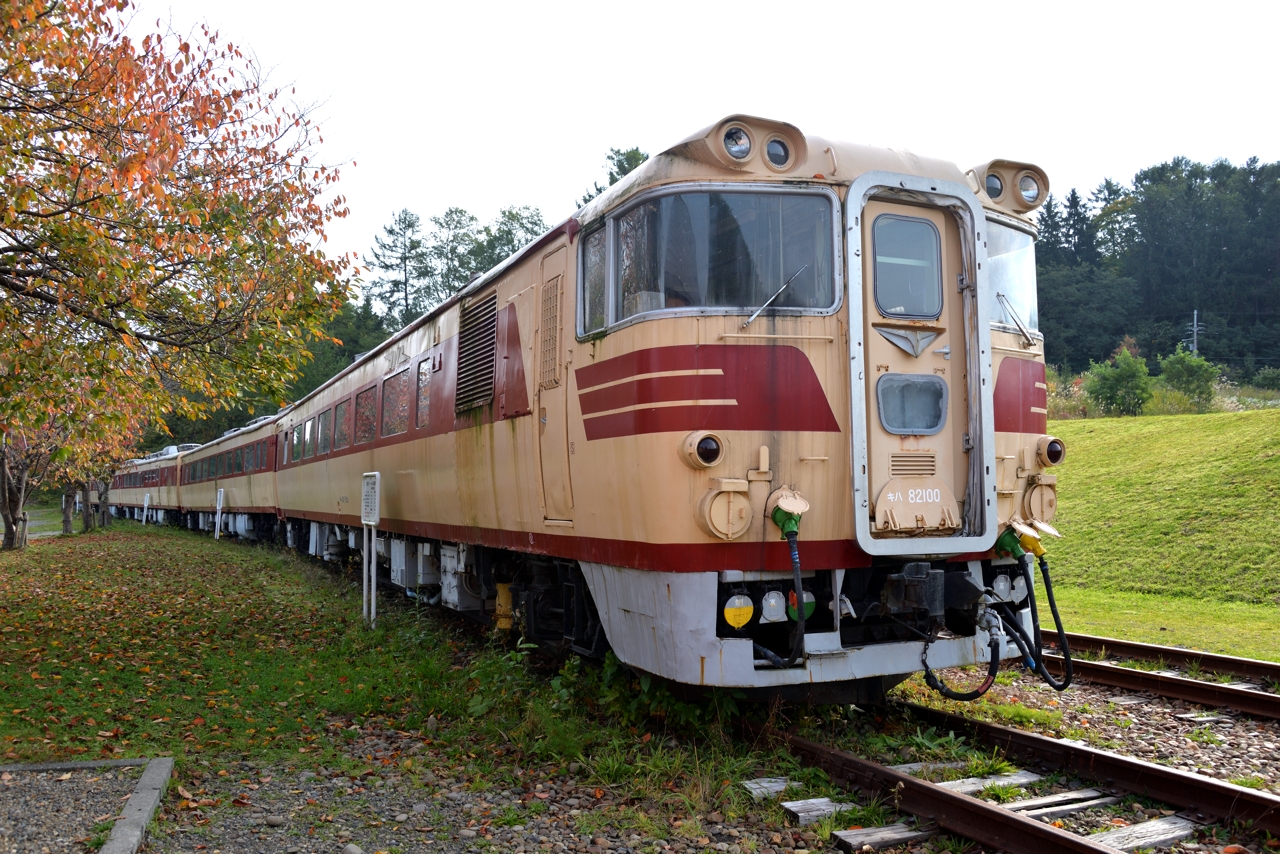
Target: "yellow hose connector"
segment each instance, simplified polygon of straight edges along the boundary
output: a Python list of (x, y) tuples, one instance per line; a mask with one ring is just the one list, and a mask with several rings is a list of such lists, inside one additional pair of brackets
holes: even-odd
[(1023, 549), (1038, 558), (1046, 554), (1046, 550), (1043, 545), (1040, 539), (1024, 533), (1020, 535), (1019, 541)]

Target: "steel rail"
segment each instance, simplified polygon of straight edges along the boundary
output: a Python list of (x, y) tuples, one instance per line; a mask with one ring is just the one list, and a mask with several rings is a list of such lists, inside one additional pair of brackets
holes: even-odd
[[(1265, 679), (1280, 683), (1280, 663), (1211, 653), (1117, 639), (1068, 633), (1066, 637), (1072, 651), (1106, 652), (1117, 657), (1153, 661), (1163, 661), (1167, 664), (1185, 666), (1195, 665), (1212, 672), (1233, 674), (1244, 678)], [(1046, 635), (1046, 641), (1054, 641), (1053, 635)]]
[(799, 758), (823, 770), (836, 782), (888, 797), (895, 808), (932, 822), (947, 830), (1008, 854), (1118, 854), (1114, 849), (1015, 812), (938, 786), (932, 783), (804, 738), (769, 727), (748, 724), (744, 726), (753, 737), (781, 741)]
[[(1280, 720), (1280, 695), (1181, 677), (1171, 676), (1100, 662), (1072, 658), (1075, 677), (1085, 681), (1122, 689), (1149, 692), (1165, 697), (1202, 705), (1226, 708), (1257, 717)], [(1049, 670), (1059, 675), (1063, 672), (1064, 662), (1060, 656), (1044, 655), (1044, 661)]]
[(1280, 797), (1266, 792), (1245, 788), (1200, 775), (1025, 731), (979, 721), (913, 704), (899, 704), (919, 720), (940, 729), (968, 733), (984, 744), (998, 748), (1011, 758), (1064, 771), (1186, 810), (1199, 820), (1210, 818), (1227, 821), (1250, 821), (1258, 829), (1280, 834)]

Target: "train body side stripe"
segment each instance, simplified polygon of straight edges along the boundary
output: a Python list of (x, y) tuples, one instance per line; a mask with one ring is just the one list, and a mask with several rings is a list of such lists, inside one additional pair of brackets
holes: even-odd
[[(786, 542), (652, 543), (451, 525), (383, 518), (379, 531), (408, 536), (479, 545), (526, 553), (665, 572), (696, 572), (730, 570), (757, 571), (790, 571), (791, 565)], [(869, 567), (872, 561), (850, 540), (802, 541), (799, 546), (805, 570)], [(289, 511), (290, 517), (360, 528), (358, 515)], [(235, 508), (224, 508), (224, 512), (236, 512)]]

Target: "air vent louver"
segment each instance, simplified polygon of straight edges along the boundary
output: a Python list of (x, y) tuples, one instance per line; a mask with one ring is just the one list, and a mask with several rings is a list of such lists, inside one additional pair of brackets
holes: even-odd
[(936, 456), (932, 453), (895, 453), (890, 455), (890, 477), (921, 476), (936, 476)]
[(459, 412), (489, 403), (493, 400), (496, 359), (496, 335), (497, 297), (495, 293), (464, 307), (461, 311), (459, 338), (458, 370), (455, 399), (455, 411)]

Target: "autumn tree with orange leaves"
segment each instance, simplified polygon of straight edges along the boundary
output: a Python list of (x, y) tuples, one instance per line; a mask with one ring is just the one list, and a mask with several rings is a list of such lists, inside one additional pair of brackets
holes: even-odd
[[(193, 416), (247, 399), (280, 400), (325, 324), (346, 300), (354, 270), (349, 256), (329, 257), (322, 250), (326, 224), (347, 212), (336, 190), (337, 171), (313, 163), (319, 130), (285, 92), (267, 87), (257, 63), (207, 29), (188, 39), (163, 31), (137, 39), (125, 32), (132, 9), (126, 0), (0, 0), (0, 292), (0, 433), (58, 429), (90, 440), (137, 417), (153, 420), (172, 414)], [(11, 475), (0, 470), (0, 492), (8, 487)]]

